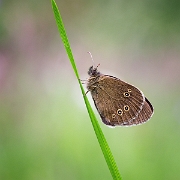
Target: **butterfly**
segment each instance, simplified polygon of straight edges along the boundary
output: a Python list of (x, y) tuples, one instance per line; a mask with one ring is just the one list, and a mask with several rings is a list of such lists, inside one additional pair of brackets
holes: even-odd
[(147, 122), (152, 116), (154, 111), (153, 107), (146, 97), (144, 96), (143, 92), (136, 87), (121, 80), (115, 77), (109, 75), (105, 75), (99, 72), (96, 67), (91, 66), (88, 72), (89, 78), (87, 81), (87, 87), (88, 91), (86, 92), (91, 92), (92, 97), (95, 105), (97, 109), (104, 124), (111, 126), (127, 126), (138, 125)]

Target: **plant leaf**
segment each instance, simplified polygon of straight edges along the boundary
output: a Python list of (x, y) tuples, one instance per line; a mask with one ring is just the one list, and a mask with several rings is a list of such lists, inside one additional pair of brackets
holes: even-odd
[(87, 109), (93, 126), (95, 133), (102, 151), (107, 164), (112, 176), (114, 180), (121, 180), (121, 177), (115, 161), (107, 142), (103, 133), (101, 129), (93, 111), (88, 100), (79, 77), (79, 75), (76, 66), (73, 56), (70, 46), (65, 29), (63, 23), (60, 13), (57, 6), (55, 2), (55, 0), (51, 0), (53, 11), (55, 16), (56, 24), (57, 24), (60, 35), (61, 38), (67, 53), (72, 66), (79, 83)]

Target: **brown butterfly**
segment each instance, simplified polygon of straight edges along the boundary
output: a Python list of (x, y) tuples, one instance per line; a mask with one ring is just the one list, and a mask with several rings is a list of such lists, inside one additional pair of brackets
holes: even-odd
[(101, 74), (97, 69), (92, 66), (88, 70), (89, 77), (87, 84), (88, 93), (90, 91), (96, 107), (100, 115), (102, 120), (106, 125), (113, 126), (129, 126), (141, 124), (146, 122), (150, 119), (153, 114), (153, 107), (146, 97), (144, 95), (142, 91), (135, 87), (115, 77), (108, 75)]

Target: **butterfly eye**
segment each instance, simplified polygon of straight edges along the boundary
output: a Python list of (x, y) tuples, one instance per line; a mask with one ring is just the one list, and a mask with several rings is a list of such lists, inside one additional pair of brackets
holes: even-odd
[(122, 109), (118, 109), (117, 112), (118, 115), (122, 115), (123, 113)]
[(124, 97), (129, 97), (130, 95), (130, 93), (126, 92), (124, 92)]
[(124, 108), (125, 111), (129, 111), (129, 106), (127, 105), (125, 105)]

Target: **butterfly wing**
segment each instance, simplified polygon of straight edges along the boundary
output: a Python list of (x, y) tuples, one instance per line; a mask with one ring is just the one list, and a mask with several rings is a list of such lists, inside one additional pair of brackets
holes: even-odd
[(153, 111), (153, 106), (151, 104), (148, 100), (149, 99), (145, 98), (145, 101), (141, 111), (140, 112), (136, 118), (130, 121), (128, 125), (136, 125), (141, 124), (146, 122), (152, 117), (153, 113), (154, 109)]
[(124, 82), (119, 79), (112, 76), (107, 75), (104, 75), (100, 76), (96, 84), (94, 84), (94, 88), (91, 92), (94, 102), (103, 122), (108, 125), (113, 126), (117, 125), (124, 126), (129, 126), (133, 124), (132, 120), (137, 118), (139, 113), (141, 111), (145, 101), (145, 98), (142, 92), (134, 86)]

